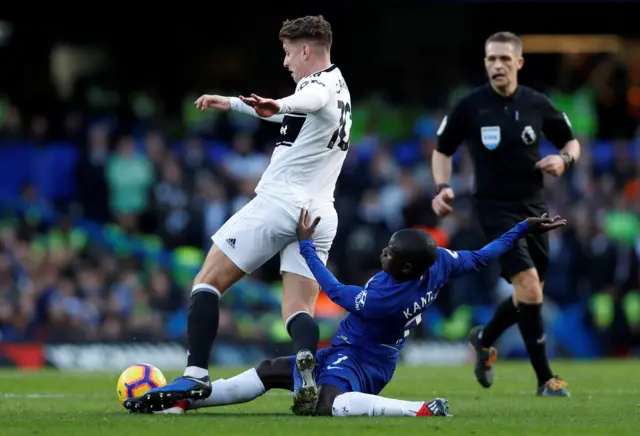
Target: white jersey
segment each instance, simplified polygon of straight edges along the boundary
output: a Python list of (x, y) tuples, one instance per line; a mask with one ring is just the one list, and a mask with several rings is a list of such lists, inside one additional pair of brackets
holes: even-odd
[[(275, 197), (298, 206), (305, 206), (311, 203), (317, 204), (333, 202), (335, 187), (349, 147), (349, 136), (351, 124), (351, 102), (349, 90), (340, 71), (334, 64), (326, 69), (307, 76), (298, 83), (294, 94), (280, 100), (281, 109), (279, 114), (265, 119), (272, 121), (281, 122), (280, 134), (269, 165), (265, 171), (256, 189), (256, 193)], [(254, 110), (237, 99), (232, 98), (232, 109), (255, 114)]]

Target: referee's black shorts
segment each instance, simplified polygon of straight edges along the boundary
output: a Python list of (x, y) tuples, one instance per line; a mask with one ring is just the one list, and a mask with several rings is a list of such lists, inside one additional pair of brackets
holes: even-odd
[[(509, 230), (519, 222), (530, 217), (540, 216), (547, 212), (546, 204), (542, 203), (506, 202), (478, 199), (475, 206), (478, 219), (489, 243)], [(501, 274), (507, 281), (511, 282), (511, 278), (518, 273), (531, 268), (536, 268), (541, 281), (544, 281), (548, 267), (549, 255), (549, 241), (548, 234), (530, 234), (519, 240), (514, 248), (500, 258)]]

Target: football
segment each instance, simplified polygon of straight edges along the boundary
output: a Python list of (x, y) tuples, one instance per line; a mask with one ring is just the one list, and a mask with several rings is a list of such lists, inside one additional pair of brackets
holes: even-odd
[(140, 396), (151, 389), (163, 386), (167, 384), (165, 377), (161, 371), (157, 367), (147, 364), (141, 363), (128, 367), (120, 376), (117, 383), (117, 394), (122, 405), (127, 398)]

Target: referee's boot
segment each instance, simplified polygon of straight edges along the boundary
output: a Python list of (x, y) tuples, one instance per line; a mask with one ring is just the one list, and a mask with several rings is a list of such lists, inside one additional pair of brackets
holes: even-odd
[(483, 387), (488, 388), (492, 385), (494, 378), (494, 372), (493, 365), (497, 358), (497, 350), (493, 347), (483, 347), (479, 338), (483, 326), (476, 326), (469, 332), (469, 341), (476, 354), (476, 362), (474, 372), (477, 380)]
[(542, 385), (538, 387), (537, 394), (538, 396), (551, 397), (569, 397), (570, 395), (569, 391), (566, 388), (569, 384), (557, 376), (554, 376)]

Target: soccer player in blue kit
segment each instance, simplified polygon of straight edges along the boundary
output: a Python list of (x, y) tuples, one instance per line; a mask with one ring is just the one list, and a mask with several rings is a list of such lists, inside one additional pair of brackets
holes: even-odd
[(258, 366), (229, 379), (220, 379), (213, 382), (211, 396), (202, 400), (173, 400), (168, 396), (160, 406), (155, 402), (146, 402), (143, 397), (127, 400), (124, 407), (134, 412), (181, 413), (193, 409), (243, 403), (253, 400), (271, 389), (293, 390), (299, 406), (293, 413), (301, 415), (340, 416), (450, 416), (446, 399), (437, 398), (429, 401), (405, 401), (377, 396), (391, 380), (399, 360), (399, 355), (411, 330), (421, 323), (423, 313), (436, 299), (441, 289), (449, 279), (474, 271), (489, 264), (511, 249), (517, 241), (531, 232), (543, 233), (565, 225), (567, 221), (558, 216), (551, 218), (546, 215), (526, 219), (492, 242), (477, 251), (453, 251), (437, 247), (433, 238), (426, 232), (415, 229), (404, 229), (394, 233), (380, 256), (382, 271), (374, 275), (363, 287), (341, 284), (324, 265), (314, 250), (312, 238), (321, 217), (316, 217), (311, 225), (308, 211), (303, 209), (297, 231), (301, 252), (318, 283), (331, 300), (350, 313), (341, 323), (329, 347), (318, 351), (315, 356), (310, 353), (301, 361), (300, 355), (262, 361)]

